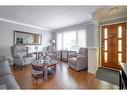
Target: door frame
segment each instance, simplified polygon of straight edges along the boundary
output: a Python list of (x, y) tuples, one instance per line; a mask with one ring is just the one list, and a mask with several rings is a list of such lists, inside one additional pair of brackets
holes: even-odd
[[(102, 52), (101, 51), (101, 46), (102, 42), (101, 44), (102, 40), (102, 36), (101, 38), (102, 32), (102, 27), (105, 26), (111, 25), (115, 24), (126, 23), (126, 58), (127, 56), (127, 21), (116, 21), (118, 22), (109, 23), (111, 22), (108, 23), (99, 25), (99, 54), (100, 52), (99, 57), (100, 57), (99, 60), (100, 58), (99, 62), (99, 66), (102, 66), (101, 62), (102, 62), (101, 58), (102, 60), (101, 56)], [(127, 62), (127, 57), (126, 59), (126, 64)], [(110, 68), (109, 66), (108, 68)]]

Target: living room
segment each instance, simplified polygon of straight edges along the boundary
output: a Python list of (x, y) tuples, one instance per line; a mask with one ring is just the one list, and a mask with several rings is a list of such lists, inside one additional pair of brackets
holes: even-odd
[[(126, 24), (127, 18), (127, 6), (101, 6), (96, 6), (0, 6), (0, 30), (1, 28), (0, 37), (0, 85), (1, 89), (38, 89), (84, 89), (116, 89), (114, 90), (122, 89), (126, 89), (127, 85), (126, 83), (119, 83), (120, 78), (119, 77), (120, 63), (126, 63), (126, 34), (127, 28)], [(116, 29), (118, 28), (118, 33), (116, 33)], [(112, 65), (113, 62), (116, 65)], [(9, 66), (5, 66), (6, 63)], [(120, 33), (119, 31), (124, 31)], [(109, 43), (114, 42), (115, 43)]]

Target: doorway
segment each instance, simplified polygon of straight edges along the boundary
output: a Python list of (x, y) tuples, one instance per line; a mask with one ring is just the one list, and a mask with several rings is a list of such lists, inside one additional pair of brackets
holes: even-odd
[(126, 23), (118, 23), (120, 24), (115, 24), (103, 26), (101, 28), (101, 65), (106, 67), (115, 68), (113, 69), (118, 69), (120, 68), (120, 64), (118, 63), (122, 62), (125, 63), (126, 61)]

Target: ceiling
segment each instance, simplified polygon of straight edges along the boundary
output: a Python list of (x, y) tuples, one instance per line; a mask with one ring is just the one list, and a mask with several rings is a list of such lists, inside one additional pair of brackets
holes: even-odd
[(96, 20), (99, 22), (109, 20), (122, 18), (127, 17), (127, 6), (107, 6), (109, 7), (102, 8), (96, 11)]
[(25, 25), (25, 24), (37, 27), (44, 30), (48, 30), (50, 31), (54, 29), (64, 28), (65, 27), (82, 23), (88, 21), (92, 20), (91, 14), (100, 8), (104, 7), (102, 6), (0, 6), (0, 18), (5, 19), (3, 20), (8, 20), (20, 24), (18, 23), (22, 24), (21, 23)]

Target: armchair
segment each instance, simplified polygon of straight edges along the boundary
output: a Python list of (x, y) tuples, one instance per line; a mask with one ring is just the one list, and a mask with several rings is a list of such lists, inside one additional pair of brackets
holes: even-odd
[(88, 64), (87, 59), (88, 61), (87, 53), (87, 51), (88, 53), (87, 48), (80, 48), (78, 53), (77, 56), (69, 58), (68, 61), (68, 63), (69, 67), (77, 71), (83, 70), (84, 69), (88, 69)]
[(23, 45), (14, 45), (16, 46), (12, 46), (11, 49), (11, 53), (13, 58), (14, 66), (19, 66), (24, 67), (24, 65), (27, 65), (33, 62), (35, 59), (32, 55), (33, 54), (28, 53), (28, 48)]
[(52, 47), (54, 46), (48, 46), (47, 49), (47, 55), (52, 59), (57, 59), (57, 51)]

